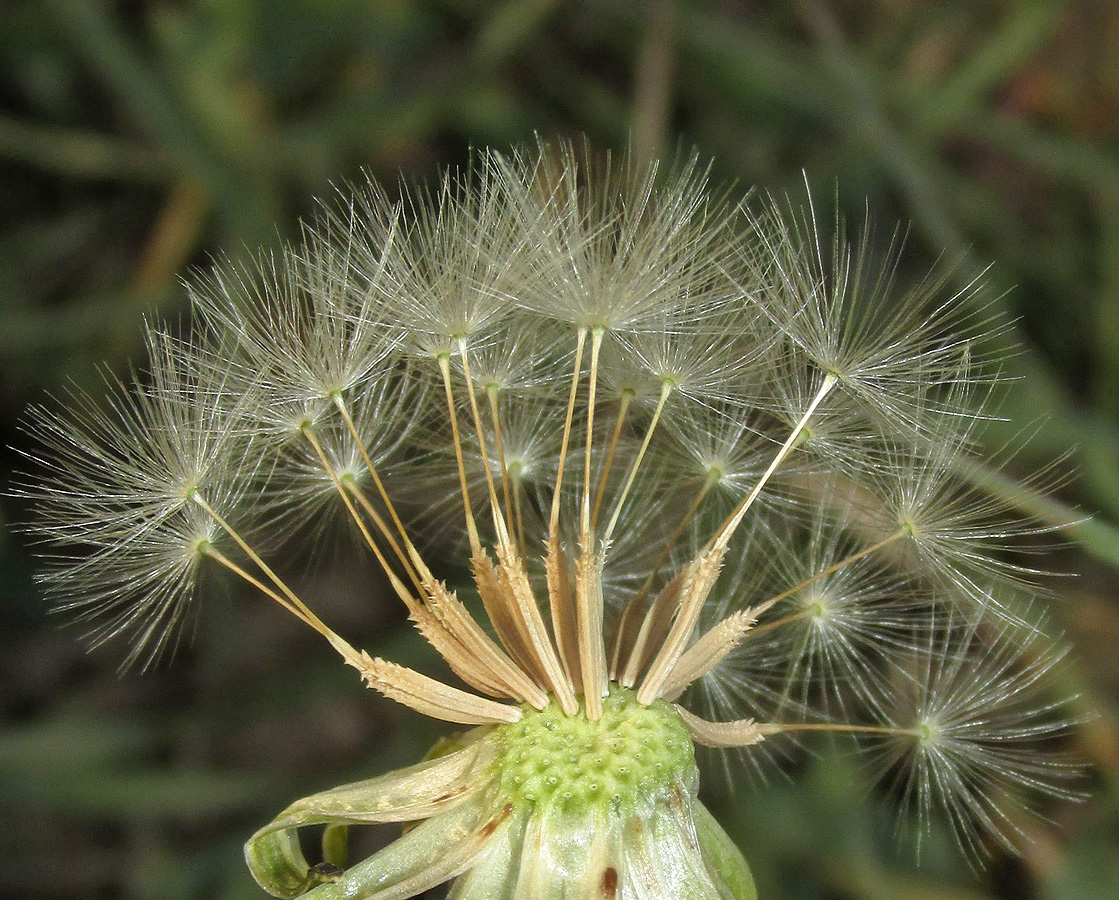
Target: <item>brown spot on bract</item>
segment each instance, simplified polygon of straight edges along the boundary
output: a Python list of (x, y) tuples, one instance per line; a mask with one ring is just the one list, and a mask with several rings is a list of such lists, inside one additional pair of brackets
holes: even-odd
[(511, 814), (512, 808), (512, 803), (505, 805), (501, 812), (493, 819), (488, 822), (481, 828), (480, 833), (482, 837), (488, 837), (496, 830), (497, 826), (507, 818)]
[(600, 886), (602, 897), (606, 900), (612, 900), (616, 897), (617, 891), (618, 873), (614, 867), (607, 867), (603, 873)]

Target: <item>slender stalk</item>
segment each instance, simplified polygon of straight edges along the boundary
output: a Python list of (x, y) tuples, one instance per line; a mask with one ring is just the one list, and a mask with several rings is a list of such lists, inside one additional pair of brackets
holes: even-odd
[[(525, 572), (523, 560), (511, 545), (490, 469), (480, 414), (470, 372), (465, 341), (460, 339), (459, 346), (467, 387), (469, 402), (483, 460), (493, 519), (498, 538), (497, 553), (501, 576), (508, 589), (506, 595), (512, 602), (531, 649), (536, 656), (548, 682), (568, 714), (572, 714), (577, 708), (572, 690), (561, 667), (541, 616), (539, 607)], [(450, 399), (449, 364), (444, 364), (444, 377)]]
[[(876, 552), (911, 533), (907, 527), (902, 527), (887, 537), (829, 566), (806, 579), (759, 604), (755, 609), (755, 615), (762, 615), (777, 603), (821, 579)], [(761, 633), (777, 624), (773, 622), (756, 628), (751, 632), (751, 636)]]
[(607, 482), (629, 407), (634, 395), (633, 391), (627, 389), (622, 392), (618, 414), (605, 460), (598, 481), (595, 500), (592, 512), (591, 525), (593, 531), (597, 529), (598, 517)]
[[(487, 385), (486, 392), (499, 462), (501, 475), (504, 506), (506, 521), (511, 524), (514, 520), (514, 511), (512, 507), (510, 479), (505, 456), (503, 436), (500, 419), (498, 400), (498, 391), (495, 385)], [(525, 555), (525, 549), (522, 530), (517, 526), (517, 536), (519, 551), (522, 557)]]
[(509, 473), (512, 483), (511, 487), (513, 498), (515, 525), (518, 545), (523, 559), (526, 555), (526, 544), (523, 520), (522, 500), (523, 486), (519, 474), (520, 466), (516, 463), (516, 471)]
[(369, 547), (389, 579), (394, 590), (407, 606), (411, 606), (415, 601), (386, 558), (369, 531), (367, 526), (355, 508), (351, 497), (331, 465), (319, 441), (310, 427), (304, 427), (302, 431), (314, 449), (352, 518), (357, 525)]
[(592, 333), (588, 402), (586, 424), (584, 469), (579, 538), (580, 554), (576, 582), (576, 605), (577, 641), (586, 717), (591, 721), (597, 721), (602, 715), (602, 690), (605, 685), (605, 655), (602, 632), (603, 609), (594, 536), (591, 529), (591, 463), (598, 363), (604, 330), (596, 327)]
[(211, 545), (207, 544), (200, 548), (200, 552), (216, 561), (259, 590), (298, 619), (313, 628), (316, 626), (306, 617), (302, 611), (288, 601), (285, 597), (237, 564)]
[(651, 159), (662, 158), (668, 149), (666, 137), (672, 108), (673, 60), (676, 44), (673, 0), (653, 0), (646, 6), (648, 14), (634, 72), (635, 92), (631, 125), (633, 148), (638, 157)]
[(357, 652), (322, 621), (267, 564), (240, 535), (196, 490), (190, 495), (190, 499), (206, 512), (231, 538), (252, 561), (268, 578), (299, 613), (305, 622), (325, 637), (349, 663), (360, 658)]
[(667, 378), (662, 384), (661, 393), (651, 421), (637, 455), (632, 464), (626, 481), (619, 495), (615, 501), (613, 512), (602, 539), (604, 543), (610, 540), (618, 521), (625, 501), (634, 482), (640, 465), (646, 452), (666, 402), (674, 387), (674, 383)]
[(333, 398), (333, 402), (340, 413), (357, 446), (377, 489), (378, 493), (386, 507), (393, 522), (403, 542), (408, 547), (411, 543), (403, 524), (380, 478), (354, 423), (347, 407), (342, 397), (336, 394)]
[(558, 464), (556, 480), (553, 494), (549, 526), (549, 539), (558, 539), (561, 487), (570, 437), (571, 428), (581, 368), (582, 359), (587, 333), (587, 328), (581, 328), (578, 332), (572, 379)]
[(492, 516), (499, 541), (508, 541), (508, 529), (502, 513), (489, 463), (488, 451), (469, 364), (466, 341), (461, 337), (458, 342), (459, 350), (472, 418), (479, 446), (490, 502)]
[(384, 520), (380, 515), (373, 504), (354, 480), (347, 478), (341, 478), (342, 483), (378, 528), (381, 533), (389, 543), (397, 557), (404, 567), (417, 592), (423, 592), (421, 580), (410, 560), (405, 553), (404, 549), (396, 542)]
[(809, 614), (806, 610), (802, 610), (771, 621), (759, 626), (755, 626), (745, 637), (754, 637), (768, 632), (803, 619)]
[(591, 538), (591, 508), (590, 504), (591, 484), (591, 465), (595, 408), (599, 357), (605, 330), (596, 326), (592, 331), (588, 402), (586, 422), (583, 494), (580, 515), (580, 542), (587, 543)]
[(330, 463), (321, 444), (311, 426), (303, 426), (301, 430), (304, 436), (312, 446), (320, 462), (351, 517), (359, 529), (368, 546), (381, 558), (380, 551), (365, 522), (358, 513), (350, 497), (350, 492), (343, 486), (339, 477)]
[(472, 509), (466, 477), (464, 460), (449, 370), (449, 357), (442, 353), (438, 358), (438, 363), (442, 376), (452, 431), (452, 435), (460, 481), (460, 489), (462, 494), (466, 524), (472, 554), (482, 554), (482, 549)]
[(821, 386), (806, 410), (756, 485), (732, 512), (708, 542), (707, 547), (721, 546), (725, 547), (746, 513), (768, 481), (788, 455), (813, 414), (838, 381), (838, 376), (829, 372), (825, 376)]
[(843, 723), (795, 723), (789, 724), (765, 723), (758, 726), (764, 735), (772, 735), (799, 732), (814, 732), (837, 733), (868, 734), (891, 736), (900, 736), (921, 737), (921, 733), (918, 729), (883, 726), (858, 725)]
[(678, 660), (693, 632), (701, 610), (720, 571), (725, 550), (720, 546), (699, 555), (686, 567), (679, 600), (671, 628), (649, 666), (645, 676), (636, 694), (636, 701), (646, 706), (659, 696), (661, 688)]

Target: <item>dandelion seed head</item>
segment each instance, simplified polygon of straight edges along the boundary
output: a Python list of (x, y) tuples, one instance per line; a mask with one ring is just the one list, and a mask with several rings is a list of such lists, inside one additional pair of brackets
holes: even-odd
[[(238, 578), (322, 635), (368, 686), (417, 712), (467, 728), (420, 765), (298, 801), (245, 845), (253, 875), (276, 896), (415, 894), (451, 879), (458, 898), (594, 896), (740, 896), (752, 890), (748, 867), (699, 800), (695, 745), (721, 753), (723, 773), (780, 771), (789, 753), (821, 734), (850, 734), (921, 825), (946, 817), (968, 853), (1015, 841), (1032, 797), (1065, 796), (1068, 765), (1050, 751), (1069, 721), (1049, 679), (1058, 659), (1018, 591), (1038, 574), (1012, 554), (1037, 529), (968, 476), (993, 379), (983, 359), (989, 323), (975, 284), (953, 292), (944, 268), (908, 287), (897, 279), (898, 234), (879, 260), (869, 228), (850, 239), (845, 225), (767, 198), (738, 200), (714, 187), (695, 156), (662, 167), (562, 144), (488, 154), (395, 202), (374, 184), (323, 208), (298, 241), (242, 265), (223, 262), (191, 283), (200, 336), (190, 345), (151, 328), (149, 377), (108, 390), (108, 407), (76, 395), (71, 413), (39, 411), (32, 419), (47, 476), (25, 488), (43, 513), (37, 532), (57, 548), (47, 578), (57, 606), (88, 622), (94, 642), (125, 634), (144, 661), (171, 649), (189, 622), (200, 570)], [(267, 560), (280, 546), (267, 532), (323, 540), (340, 520), (375, 560), (414, 625), (458, 679), (445, 682), (351, 646), (301, 600)], [(302, 825), (419, 822), (368, 861), (311, 867), (298, 847)], [(470, 583), (446, 582), (441, 549)]]

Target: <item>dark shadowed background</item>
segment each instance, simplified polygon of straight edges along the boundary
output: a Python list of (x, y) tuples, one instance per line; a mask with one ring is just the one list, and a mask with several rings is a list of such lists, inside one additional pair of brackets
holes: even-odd
[[(507, 148), (542, 136), (587, 136), (599, 148), (633, 147), (643, 156), (698, 148), (719, 181), (803, 194), (803, 179), (858, 221), (868, 207), (884, 241), (897, 222), (910, 227), (904, 266), (918, 274), (940, 257), (956, 261), (960, 285), (986, 266), (991, 304), (1015, 317), (1005, 370), (1018, 379), (986, 437), (993, 449), (1032, 433), (1008, 469), (1027, 477), (1058, 456), (1070, 475), (1052, 498), (1025, 497), (1027, 510), (1053, 526), (1076, 522), (1039, 560), (1053, 575), (1054, 615), (1077, 650), (1067, 676), (1086, 720), (1075, 732), (1075, 750), (1087, 763), (1085, 803), (1046, 806), (1020, 859), (997, 854), (982, 871), (971, 871), (946, 836), (934, 830), (916, 866), (910, 836), (896, 837), (887, 799), (869, 795), (857, 760), (824, 747), (796, 764), (790, 779), (729, 789), (709, 778), (706, 794), (754, 866), (763, 900), (1010, 898), (1077, 900), (1114, 896), (1119, 877), (1119, 5), (1041, 0), (804, 0), (800, 2), (473, 0), (4, 0), (0, 8), (0, 491), (7, 488), (28, 444), (18, 429), (24, 408), (73, 383), (96, 390), (103, 374), (141, 363), (141, 319), (185, 315), (181, 276), (219, 251), (235, 254), (288, 237), (332, 186), (366, 172), (389, 183), (467, 161), (471, 146)], [(0, 499), (0, 897), (156, 899), (261, 897), (241, 861), (240, 842), (295, 797), (417, 760), (439, 733), (433, 724), (364, 690), (333, 654), (275, 610), (215, 579), (190, 646), (159, 672), (118, 676), (119, 646), (85, 654), (78, 631), (50, 618), (34, 584), (35, 561), (19, 528), (29, 512), (12, 498)], [(290, 560), (288, 574), (315, 608), (355, 644), (412, 664), (428, 652), (345, 539), (332, 556)]]

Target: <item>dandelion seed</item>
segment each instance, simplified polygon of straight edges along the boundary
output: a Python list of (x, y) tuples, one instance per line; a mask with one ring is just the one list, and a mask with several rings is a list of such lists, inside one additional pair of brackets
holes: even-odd
[(159, 334), (150, 336), (151, 380), (132, 395), (120, 384), (111, 385), (105, 410), (89, 395), (73, 394), (68, 412), (36, 409), (30, 431), (44, 446), (42, 478), (24, 489), (45, 508), (37, 530), (50, 545), (45, 586), (56, 607), (87, 625), (91, 644), (98, 645), (123, 633), (131, 636), (132, 647), (126, 662), (148, 666), (175, 644), (190, 622), (198, 566), (209, 549), (226, 543), (219, 525), (191, 500), (202, 494), (219, 510), (237, 507), (251, 481), (253, 436), (242, 431), (237, 422), (242, 400), (230, 395), (226, 373), (204, 372), (196, 348)]
[(1063, 732), (1068, 723), (1064, 712), (1049, 696), (1046, 682), (1065, 654), (1057, 647), (1041, 645), (1035, 634), (1015, 635), (1010, 626), (983, 628), (949, 618), (898, 672), (889, 720), (897, 730), (879, 750), (879, 764), (896, 778), (907, 811), (925, 825), (941, 811), (947, 811), (949, 823), (963, 844), (977, 857), (990, 854), (989, 838), (1012, 850), (1014, 838), (1020, 839), (1031, 790), (1075, 796), (1069, 785), (1077, 766), (1067, 757), (1036, 752), (1039, 743)]
[[(1068, 721), (1046, 681), (1058, 655), (996, 592), (1015, 592), (1033, 574), (1006, 554), (1031, 528), (956, 477), (988, 378), (973, 365), (988, 324), (935, 276), (912, 290), (897, 289), (892, 263), (872, 265), (868, 244), (825, 239), (814, 216), (792, 217), (771, 201), (734, 203), (712, 190), (694, 158), (670, 171), (542, 143), (535, 151), (479, 155), (472, 169), (391, 204), (375, 185), (323, 214), (298, 243), (245, 268), (223, 264), (191, 287), (206, 332), (199, 346), (181, 345), (153, 329), (151, 383), (110, 389), (108, 410), (77, 396), (72, 412), (36, 412), (31, 429), (43, 444), (44, 478), (23, 488), (40, 506), (39, 533), (57, 548), (46, 580), (57, 606), (91, 622), (94, 642), (124, 634), (145, 662), (174, 644), (203, 565), (240, 579), (321, 634), (368, 686), (421, 714), (466, 727), (425, 763), (297, 801), (246, 843), (246, 861), (260, 885), (277, 897), (403, 899), (449, 881), (453, 898), (644, 897), (753, 898), (749, 865), (698, 799), (697, 744), (757, 765), (818, 734), (848, 734), (873, 755), (922, 824), (942, 813), (971, 853), (1016, 836), (1027, 802), (1015, 793), (1066, 794), (1067, 765), (1045, 754)], [(351, 646), (306, 606), (268, 563), (268, 527), (286, 529), (326, 507), (350, 521), (414, 623), (462, 684), (448, 684)], [(378, 854), (345, 868), (336, 825), (419, 822)], [(438, 576), (437, 543), (468, 564), (488, 625)], [(323, 863), (305, 859), (298, 830), (327, 824)]]

